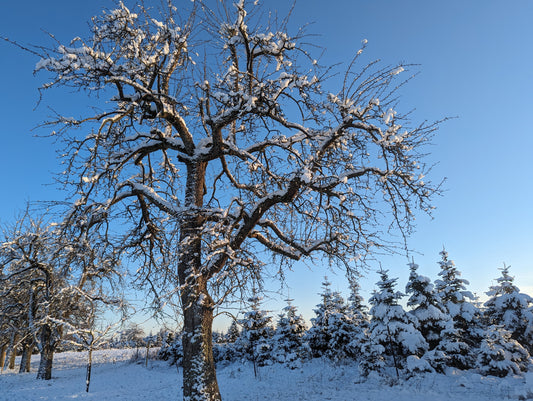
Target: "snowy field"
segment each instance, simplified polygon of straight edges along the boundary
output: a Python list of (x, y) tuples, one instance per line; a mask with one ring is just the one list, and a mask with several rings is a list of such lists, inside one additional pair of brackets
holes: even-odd
[[(355, 365), (333, 366), (327, 361), (315, 360), (305, 364), (301, 369), (291, 370), (278, 365), (260, 368), (258, 378), (254, 378), (252, 365), (235, 364), (217, 369), (222, 396), (225, 401), (277, 400), (282, 401), (304, 400), (317, 401), (329, 400), (340, 401), (354, 400), (363, 401), (442, 401), (447, 400), (460, 401), (533, 399), (533, 371), (522, 377), (504, 378), (484, 377), (472, 372), (452, 372), (446, 376), (429, 374), (394, 385), (376, 376), (362, 381)], [(54, 400), (114, 400), (135, 401), (158, 400), (181, 400), (181, 371), (177, 374), (175, 367), (169, 367), (166, 362), (149, 360), (146, 368), (142, 357), (138, 363), (131, 361), (135, 350), (106, 350), (95, 352), (90, 393), (85, 393), (85, 363), (86, 353), (58, 353), (54, 360), (53, 380), (47, 381), (35, 380), (39, 356), (32, 357), (32, 373), (19, 374), (14, 371), (4, 371), (0, 376), (0, 400), (13, 401)]]

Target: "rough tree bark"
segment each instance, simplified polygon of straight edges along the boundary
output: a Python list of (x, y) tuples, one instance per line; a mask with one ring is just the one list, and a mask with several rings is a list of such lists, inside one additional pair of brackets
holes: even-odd
[(19, 368), (19, 373), (30, 372), (31, 362), (31, 356), (33, 351), (34, 345), (33, 340), (31, 336), (27, 336), (27, 337), (22, 343), (22, 351)]
[(6, 356), (8, 345), (9, 344), (5, 343), (0, 346), (0, 367), (3, 367)]
[(52, 369), (53, 359), (55, 348), (52, 336), (52, 331), (49, 325), (43, 325), (41, 329), (40, 338), (39, 349), (41, 357), (36, 379), (50, 380), (52, 376)]
[(198, 211), (203, 205), (206, 163), (195, 163), (187, 165), (187, 180), (185, 202), (191, 213), (181, 222), (180, 237), (180, 242), (185, 249), (180, 250), (180, 261), (178, 271), (183, 309), (183, 369), (184, 401), (216, 401), (221, 400), (215, 369), (215, 365), (212, 350), (212, 342), (213, 302), (207, 288), (207, 279), (201, 275), (202, 268), (201, 229), (203, 222), (203, 216)]
[(18, 336), (17, 335), (15, 331), (13, 330), (8, 344), (3, 366), (3, 370), (6, 369), (13, 369), (15, 368), (16, 346)]

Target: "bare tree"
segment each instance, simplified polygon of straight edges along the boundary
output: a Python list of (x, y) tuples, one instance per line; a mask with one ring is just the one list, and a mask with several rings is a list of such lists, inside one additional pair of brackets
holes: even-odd
[[(218, 2), (212, 8), (200, 1), (193, 2), (189, 11), (181, 3), (179, 11), (171, 4), (155, 16), (142, 6), (131, 12), (124, 4), (93, 19), (92, 33), (87, 39), (75, 38), (71, 44), (37, 51), (42, 55), (35, 70), (49, 72), (51, 80), (43, 89), (64, 85), (96, 95), (96, 112), (76, 118), (59, 117), (54, 135), (64, 140), (63, 158), (67, 170), (60, 176), (78, 197), (66, 223), (109, 231), (111, 226), (121, 230), (120, 243), (143, 263), (140, 273), (151, 285), (162, 278), (173, 278), (172, 263), (176, 261), (176, 287), (182, 302), (184, 325), (184, 400), (220, 400), (211, 345), (213, 308), (247, 280), (260, 277), (262, 260), (279, 262), (280, 273), (294, 261), (317, 255), (352, 272), (371, 249), (387, 248), (390, 229), (408, 235), (414, 209), (431, 210), (430, 198), (438, 188), (422, 179), (429, 169), (423, 162), (424, 146), (438, 124), (413, 125), (397, 109), (396, 89), (405, 81), (397, 78), (409, 65), (379, 67), (376, 63), (359, 67), (360, 52), (339, 76), (334, 69), (322, 67), (306, 50), (301, 29), (290, 36), (286, 20), (264, 15), (242, 0), (228, 8)], [(338, 87), (330, 92), (325, 87), (330, 84)]]
[(35, 344), (41, 355), (37, 378), (47, 380), (51, 378), (54, 353), (63, 338), (66, 331), (86, 327), (87, 312), (95, 302), (111, 302), (109, 297), (104, 297), (99, 285), (117, 271), (117, 261), (104, 245), (89, 240), (86, 232), (81, 231), (77, 237), (67, 237), (59, 225), (46, 223), (43, 218), (35, 219), (27, 212), (13, 225), (5, 228), (0, 244), (0, 264), (2, 271), (0, 278), (0, 296), (4, 301), (2, 308), (2, 315), (9, 319), (9, 325), (12, 329), (12, 337), (18, 336), (20, 340), (10, 342), (10, 344), (22, 342), (25, 352), (20, 371), (27, 369), (29, 355)]

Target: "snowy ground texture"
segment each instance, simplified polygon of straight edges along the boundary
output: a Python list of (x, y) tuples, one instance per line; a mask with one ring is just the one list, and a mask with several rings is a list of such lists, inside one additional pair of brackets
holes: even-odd
[[(451, 372), (447, 375), (428, 374), (394, 384), (376, 376), (363, 380), (358, 375), (357, 367), (353, 365), (333, 366), (329, 361), (315, 360), (304, 365), (301, 369), (293, 370), (277, 365), (260, 368), (259, 378), (254, 378), (252, 365), (234, 364), (218, 368), (218, 379), (224, 401), (240, 401), (269, 400), (289, 401), (297, 400), (322, 401), (326, 400), (341, 401), (353, 400), (362, 401), (442, 401), (446, 400), (461, 401), (533, 399), (533, 372), (504, 379), (481, 376), (473, 372)], [(86, 353), (58, 353), (54, 360), (53, 379), (49, 381), (35, 380), (38, 356), (32, 358), (32, 373), (19, 374), (14, 371), (4, 371), (0, 376), (0, 400), (18, 401), (47, 400), (70, 400), (74, 399), (142, 401), (149, 400), (181, 400), (181, 371), (177, 374), (175, 367), (169, 367), (166, 362), (149, 360), (147, 368), (142, 357), (136, 362), (131, 362), (136, 350), (106, 350), (95, 352), (90, 393), (85, 393), (85, 363)]]

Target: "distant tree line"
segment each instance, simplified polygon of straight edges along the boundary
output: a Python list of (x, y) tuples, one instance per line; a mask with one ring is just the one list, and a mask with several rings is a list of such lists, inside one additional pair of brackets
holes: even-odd
[[(527, 371), (531, 363), (530, 353), (533, 349), (533, 299), (516, 288), (508, 266), (501, 268), (501, 275), (487, 293), (489, 299), (482, 305), (467, 288), (469, 282), (462, 278), (459, 270), (444, 249), (441, 254), (439, 278), (433, 283), (428, 277), (418, 274), (418, 265), (411, 263), (409, 277), (404, 293), (396, 291), (397, 278), (390, 278), (387, 270), (381, 270), (376, 289), (365, 306), (358, 283), (352, 283), (349, 299), (345, 300), (338, 291), (332, 291), (326, 277), (321, 294), (321, 302), (317, 305), (309, 329), (290, 299), (276, 320), (261, 308), (261, 297), (254, 293), (250, 300), (250, 309), (244, 313), (243, 318), (232, 322), (226, 333), (214, 333), (213, 338), (215, 360), (220, 364), (250, 360), (255, 371), (258, 367), (278, 363), (297, 369), (304, 361), (314, 358), (325, 358), (337, 363), (356, 361), (362, 374), (387, 374), (397, 378), (410, 377), (421, 372), (445, 372), (451, 368), (464, 370), (475, 369), (481, 374), (502, 377)], [(183, 354), (180, 333), (170, 333), (165, 340), (158, 355), (162, 358), (180, 366)], [(401, 300), (406, 300), (407, 309), (402, 306)]]

